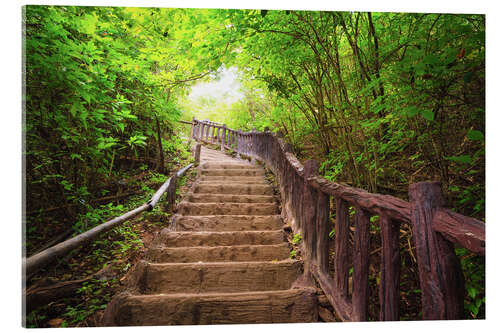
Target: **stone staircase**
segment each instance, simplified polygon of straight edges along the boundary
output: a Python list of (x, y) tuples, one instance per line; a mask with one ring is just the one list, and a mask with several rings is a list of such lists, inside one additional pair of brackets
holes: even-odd
[(290, 248), (286, 240), (278, 205), (271, 186), (266, 181), (263, 168), (244, 161), (233, 159), (220, 152), (203, 147), (197, 180), (188, 194), (178, 206), (170, 228), (163, 230), (155, 239), (144, 261), (139, 262), (127, 276), (127, 291), (115, 296), (107, 306), (102, 323), (108, 326), (170, 325), (315, 322), (318, 316), (317, 302), (314, 288), (293, 287), (302, 272), (302, 261), (289, 259)]

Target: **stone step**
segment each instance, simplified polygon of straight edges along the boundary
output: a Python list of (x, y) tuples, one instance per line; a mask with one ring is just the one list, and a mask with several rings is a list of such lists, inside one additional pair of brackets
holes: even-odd
[(286, 240), (286, 236), (283, 230), (269, 231), (242, 231), (236, 232), (232, 231), (226, 232), (209, 232), (205, 231), (183, 232), (178, 232), (167, 229), (163, 229), (155, 239), (153, 245), (159, 247), (164, 246), (168, 247), (209, 246), (251, 245), (269, 245), (282, 243)]
[(238, 168), (240, 169), (200, 169), (199, 175), (203, 176), (260, 176), (264, 177), (265, 175), (264, 170), (260, 169)]
[(259, 216), (255, 215), (230, 215), (194, 216), (188, 216), (176, 215), (173, 219), (173, 227), (175, 231), (229, 231), (276, 230), (280, 230), (283, 225), (280, 215)]
[(177, 213), (185, 216), (202, 215), (274, 215), (279, 213), (279, 206), (275, 203), (195, 203), (182, 201), (177, 207)]
[(108, 326), (150, 326), (173, 325), (246, 324), (271, 323), (295, 323), (316, 322), (318, 316), (317, 312), (316, 297), (314, 289), (289, 289), (291, 290), (238, 293), (186, 294), (156, 295), (133, 295), (129, 293), (121, 293), (114, 297), (106, 309), (103, 318), (103, 325)]
[(219, 194), (223, 194), (260, 195), (273, 195), (274, 193), (273, 189), (270, 185), (250, 184), (251, 185), (243, 184), (227, 184), (197, 184), (194, 186), (193, 193), (202, 193)]
[(255, 165), (253, 165), (248, 162), (227, 162), (223, 163), (211, 162), (206, 162), (200, 164), (201, 169), (255, 169), (262, 170), (262, 167)]
[(234, 262), (255, 261), (263, 261), (284, 260), (290, 257), (290, 249), (288, 243), (270, 245), (238, 245), (224, 246), (180, 247), (153, 247), (148, 250), (146, 257), (147, 261), (162, 263), (178, 263), (201, 262), (225, 262), (230, 261)]
[(134, 288), (143, 294), (176, 293), (238, 292), (276, 290), (289, 289), (294, 281), (298, 278), (302, 270), (302, 265), (300, 261), (287, 259), (282, 261), (272, 262), (238, 262), (182, 263), (151, 263), (144, 261), (139, 262), (128, 277), (127, 285)]
[(252, 181), (242, 181), (236, 178), (239, 178), (237, 177), (236, 176), (234, 181), (227, 180), (219, 181), (197, 181), (196, 185), (225, 185), (229, 184), (254, 185), (269, 185), (269, 183), (264, 180)]
[(206, 203), (213, 202), (238, 203), (269, 203), (278, 202), (274, 195), (252, 195), (218, 194), (213, 194), (203, 193), (205, 194), (197, 193), (192, 193), (185, 196), (185, 201), (192, 202)]
[(236, 183), (257, 184), (269, 184), (265, 178), (261, 176), (200, 176), (198, 183), (205, 183), (209, 182), (220, 183)]

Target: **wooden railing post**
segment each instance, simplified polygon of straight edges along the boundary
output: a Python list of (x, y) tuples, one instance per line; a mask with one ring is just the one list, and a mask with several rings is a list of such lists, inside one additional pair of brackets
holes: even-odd
[(226, 143), (226, 126), (224, 123), (222, 128), (221, 143), (221, 151), (224, 151), (225, 149), (225, 147), (224, 147)]
[(246, 155), (248, 155), (249, 149), (249, 137), (247, 133), (245, 134), (244, 135), (244, 151)]
[(217, 135), (216, 133), (217, 144), (221, 145), (222, 143), (222, 127), (217, 127)]
[(380, 270), (381, 274), (380, 279), (379, 291), (380, 311), (380, 321), (395, 321), (399, 320), (400, 277), (400, 258), (399, 247), (400, 223), (391, 219), (385, 215), (379, 215), (379, 220), (381, 231), (381, 240), (382, 244)]
[(199, 143), (198, 142), (195, 146), (194, 151), (194, 155), (195, 163), (194, 161), (195, 166), (199, 165), (200, 161), (201, 149), (201, 144)]
[(193, 117), (191, 128), (190, 135), (190, 140), (192, 140), (194, 136), (194, 133), (196, 121), (195, 117)]
[(321, 272), (328, 274), (329, 270), (329, 233), (331, 229), (330, 216), (330, 197), (321, 191), (318, 191), (317, 204), (316, 227), (317, 242), (316, 240), (316, 262)]
[(312, 281), (311, 273), (311, 264), (315, 256), (316, 230), (317, 202), (317, 191), (308, 183), (307, 178), (318, 175), (319, 162), (315, 160), (307, 160), (304, 164), (304, 177), (302, 194), (303, 192), (302, 236), (304, 244), (305, 255), (304, 264), (304, 277), (305, 281)]
[(176, 196), (177, 182), (178, 178), (177, 176), (177, 172), (174, 172), (171, 178), (169, 186), (166, 192), (167, 192), (167, 197), (164, 205), (166, 209), (166, 211), (171, 211), (174, 209), (176, 200)]
[(335, 234), (335, 271), (334, 282), (335, 286), (338, 291), (340, 296), (347, 299), (348, 293), (349, 263), (349, 216), (348, 205), (346, 201), (340, 198), (336, 198), (336, 211)]
[(198, 124), (195, 118), (193, 118), (192, 136), (192, 139), (195, 139), (193, 140), (198, 141), (198, 137), (197, 133), (198, 129)]
[(414, 240), (416, 248), (420, 285), (422, 292), (422, 315), (424, 320), (461, 319), (463, 315), (464, 297), (464, 278), (460, 263), (454, 251), (454, 245), (432, 229), (432, 221), (436, 210), (443, 206), (444, 200), (439, 182), (421, 182), (409, 185), (409, 196), (412, 207), (411, 216), (411, 222)]
[(256, 150), (255, 152), (256, 147), (256, 143), (255, 143), (257, 130), (255, 129), (257, 128), (253, 128), (250, 137), (250, 153), (252, 156), (256, 154)]
[(237, 156), (235, 157), (239, 158), (241, 157), (240, 153), (241, 149), (241, 131), (239, 130), (237, 131), (235, 131), (236, 144), (236, 148)]
[(352, 319), (354, 321), (368, 321), (368, 303), (369, 291), (368, 287), (369, 259), (369, 252), (370, 236), (369, 232), (370, 216), (367, 212), (359, 207), (355, 206), (355, 218), (354, 247), (353, 255), (352, 304), (353, 308)]
[(304, 241), (310, 254), (307, 257), (308, 261), (314, 263), (321, 272), (328, 274), (329, 260), (329, 249), (328, 245), (329, 225), (329, 196), (314, 188), (309, 184), (308, 177), (315, 177), (319, 175), (319, 162), (315, 160), (309, 160), (304, 163), (304, 224), (303, 228), (304, 232)]
[(239, 137), (240, 141), (239, 146), (239, 151), (240, 155), (245, 153), (245, 136), (244, 136), (242, 131), (240, 131), (240, 135)]
[(242, 153), (246, 155), (247, 153), (247, 148), (248, 140), (247, 135), (242, 133)]
[(250, 137), (248, 133), (246, 134), (245, 135), (245, 147), (246, 155), (249, 155), (250, 151)]

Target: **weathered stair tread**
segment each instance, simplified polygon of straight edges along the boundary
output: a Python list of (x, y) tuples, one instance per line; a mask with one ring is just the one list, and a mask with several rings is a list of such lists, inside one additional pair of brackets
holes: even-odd
[[(242, 180), (237, 177), (234, 177), (235, 179), (212, 180), (199, 180), (196, 185), (222, 185), (233, 184), (252, 185), (269, 185), (269, 184), (265, 179), (253, 180)], [(243, 178), (249, 178), (247, 177), (240, 177)]]
[(264, 170), (260, 169), (251, 169), (247, 168), (243, 169), (244, 168), (238, 169), (202, 169), (204, 168), (200, 169), (200, 175), (211, 176), (263, 176), (265, 175)]
[(279, 213), (279, 206), (275, 203), (198, 203), (186, 202), (184, 201), (179, 204), (177, 208), (177, 213), (187, 216), (200, 215), (274, 215)]
[(199, 179), (200, 182), (224, 182), (253, 183), (261, 183), (266, 184), (268, 183), (266, 179), (261, 176), (200, 176)]
[(246, 324), (269, 323), (289, 323), (312, 322), (317, 321), (317, 313), (316, 296), (313, 289), (290, 289), (290, 290), (237, 293), (187, 294), (151, 295), (133, 295), (126, 293), (118, 294), (107, 307), (104, 315), (103, 322), (106, 326), (146, 326), (171, 325)]
[(138, 286), (137, 290), (144, 294), (173, 293), (189, 292), (194, 293), (219, 292), (239, 292), (289, 289), (302, 271), (302, 262), (288, 259), (274, 262), (267, 261), (263, 262), (238, 262), (182, 263), (156, 263), (142, 262), (136, 265), (130, 275), (127, 283)]
[(235, 262), (250, 261), (262, 261), (283, 260), (289, 257), (290, 250), (287, 243), (270, 245), (243, 245), (200, 247), (157, 247), (149, 249), (147, 259), (153, 262), (185, 263), (194, 262), (214, 262), (231, 261)]
[(269, 203), (276, 202), (275, 196), (271, 195), (244, 195), (224, 194), (220, 194), (206, 193), (202, 194), (198, 193), (192, 193), (185, 196), (185, 201), (192, 202), (208, 203), (211, 202), (221, 202), (232, 203), (230, 202), (239, 203)]
[(262, 167), (255, 165), (253, 165), (247, 162), (227, 162), (223, 163), (211, 162), (204, 162), (206, 163), (201, 163), (200, 166), (203, 169), (255, 169), (262, 170)]
[(188, 216), (176, 215), (173, 220), (173, 227), (175, 231), (241, 231), (264, 230), (277, 230), (282, 228), (283, 224), (280, 215), (270, 215), (266, 216), (252, 215), (219, 215), (197, 216)]
[(177, 231), (172, 231), (168, 229), (163, 229), (155, 241), (155, 246), (181, 247), (194, 246), (216, 246), (245, 245), (264, 245), (279, 244), (285, 240), (285, 235), (283, 230), (264, 231), (237, 231), (239, 232), (229, 231), (214, 232), (206, 231), (193, 231), (189, 232)]
[(274, 193), (273, 189), (270, 185), (264, 184), (248, 184), (238, 183), (234, 184), (228, 183), (220, 183), (218, 184), (195, 184), (193, 191), (195, 193), (225, 194), (240, 194), (263, 195), (273, 195)]

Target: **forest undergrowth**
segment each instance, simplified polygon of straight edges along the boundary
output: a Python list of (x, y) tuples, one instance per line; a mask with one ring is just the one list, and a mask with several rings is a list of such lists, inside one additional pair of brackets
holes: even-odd
[[(125, 275), (144, 255), (156, 234), (169, 225), (172, 212), (163, 205), (164, 198), (153, 210), (145, 212), (102, 235), (89, 244), (71, 252), (66, 256), (29, 277), (28, 286), (28, 294), (47, 286), (59, 286), (64, 283), (75, 282), (76, 287), (50, 302), (41, 302), (42, 305), (27, 313), (27, 327), (87, 327), (100, 326), (100, 319), (107, 304), (113, 295), (123, 290)], [(188, 164), (192, 159), (186, 145), (177, 152), (177, 158), (172, 159), (167, 165), (165, 175), (152, 171), (144, 164), (122, 176), (129, 188), (134, 190), (134, 194), (126, 198), (111, 200), (106, 204), (89, 205), (85, 211), (78, 215), (75, 226), (85, 225), (83, 231), (144, 204), (172, 173)], [(190, 187), (196, 175), (196, 170), (192, 169), (178, 180), (177, 202), (181, 200)], [(50, 220), (44, 219), (44, 227), (58, 229), (57, 219), (62, 222), (58, 224), (69, 225), (63, 212), (55, 212)], [(49, 240), (41, 233), (31, 232), (32, 238), (43, 244)], [(77, 229), (76, 234), (81, 232)]]

